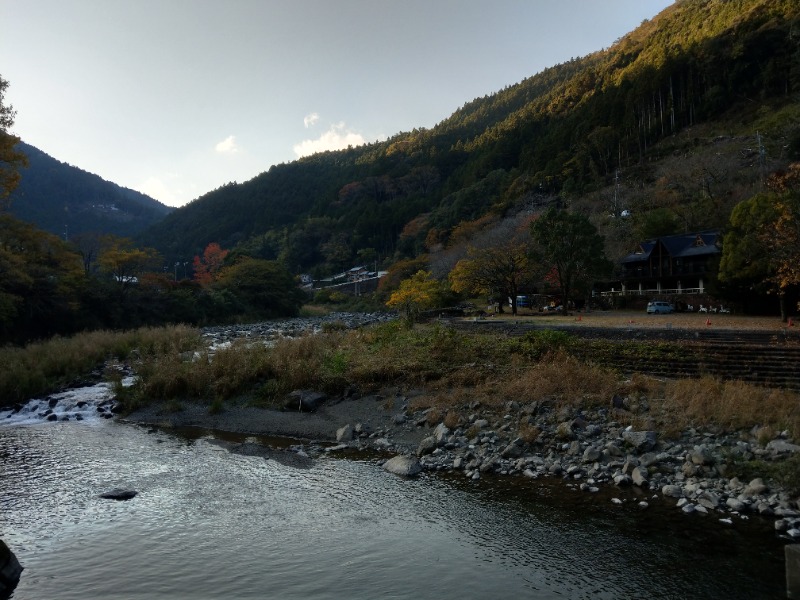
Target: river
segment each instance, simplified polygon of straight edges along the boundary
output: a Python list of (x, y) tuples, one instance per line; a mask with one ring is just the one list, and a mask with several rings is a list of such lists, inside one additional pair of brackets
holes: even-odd
[[(476, 483), (452, 476), (425, 474), (416, 479), (403, 479), (382, 471), (373, 457), (358, 454), (323, 454), (303, 468), (280, 461), (231, 453), (214, 442), (210, 432), (167, 432), (96, 418), (79, 421), (0, 425), (0, 534), (26, 568), (13, 600), (316, 599), (625, 598), (784, 598), (783, 545), (755, 519), (724, 526), (714, 517), (685, 516), (673, 507), (639, 509), (633, 496), (617, 507), (607, 494), (586, 494), (568, 489), (563, 482), (530, 481), (520, 478), (486, 478)], [(104, 500), (97, 495), (114, 487), (131, 487), (140, 493), (130, 501)], [(287, 441), (263, 439), (253, 441), (280, 446)]]

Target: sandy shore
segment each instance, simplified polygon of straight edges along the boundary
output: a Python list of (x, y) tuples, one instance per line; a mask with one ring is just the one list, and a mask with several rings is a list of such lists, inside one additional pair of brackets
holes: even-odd
[(401, 446), (407, 449), (415, 449), (427, 430), (397, 418), (407, 405), (408, 398), (392, 388), (380, 394), (342, 400), (330, 399), (313, 414), (289, 410), (282, 411), (229, 404), (219, 413), (211, 414), (208, 405), (184, 402), (182, 410), (175, 412), (167, 412), (161, 407), (153, 405), (137, 410), (122, 420), (165, 428), (181, 428), (188, 427), (245, 434), (287, 437), (307, 441), (335, 441), (338, 429), (348, 424), (354, 427), (359, 423), (366, 432), (390, 438), (394, 446)]

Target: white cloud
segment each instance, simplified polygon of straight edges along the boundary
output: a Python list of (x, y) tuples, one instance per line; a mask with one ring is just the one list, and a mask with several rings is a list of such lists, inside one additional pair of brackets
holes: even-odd
[(169, 206), (177, 206), (179, 201), (163, 180), (157, 177), (152, 176), (148, 178), (137, 187), (138, 191), (151, 197)]
[(293, 150), (299, 158), (326, 151), (331, 151), (344, 149), (350, 146), (359, 146), (365, 144), (366, 142), (362, 135), (346, 129), (344, 122), (334, 125), (326, 132), (316, 139), (311, 139), (305, 140), (293, 146)]
[(303, 121), (306, 128), (308, 128), (318, 122), (320, 117), (318, 113), (314, 112), (304, 117)]
[(235, 136), (231, 135), (224, 140), (216, 144), (215, 150), (220, 153), (233, 153), (238, 152), (238, 148), (236, 144)]

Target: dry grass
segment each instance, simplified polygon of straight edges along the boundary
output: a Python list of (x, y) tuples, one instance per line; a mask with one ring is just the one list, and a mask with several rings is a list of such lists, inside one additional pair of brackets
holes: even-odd
[(740, 381), (725, 381), (707, 375), (697, 379), (665, 380), (636, 374), (622, 389), (629, 399), (643, 398), (648, 408), (647, 414), (630, 414), (630, 424), (651, 424), (674, 437), (688, 427), (702, 428), (721, 431), (733, 431), (759, 429), (761, 438), (766, 440), (773, 439), (776, 432), (787, 430), (794, 436), (800, 436), (800, 394), (785, 390), (761, 387)]
[(14, 347), (0, 348), (0, 397), (4, 403), (22, 402), (30, 398), (57, 390), (82, 377), (108, 360), (114, 359), (123, 361), (135, 357), (151, 357), (183, 352), (196, 348), (200, 342), (200, 336), (197, 330), (182, 325), (163, 328), (144, 328), (128, 332), (97, 331), (69, 337), (55, 337), (49, 340), (30, 344), (24, 348)]
[(587, 364), (570, 355), (562, 352), (548, 355), (540, 362), (516, 373), (514, 377), (510, 378), (499, 391), (505, 399), (523, 402), (546, 399), (554, 401), (557, 406), (578, 405), (585, 408), (606, 405), (619, 385), (616, 375), (610, 371), (599, 367)]
[[(423, 386), (427, 392), (413, 399), (409, 408), (428, 411), (428, 422), (464, 427), (471, 406), (478, 400), (483, 410), (500, 415), (511, 400), (523, 404), (547, 402), (556, 412), (592, 410), (608, 406), (615, 392), (627, 398), (628, 410), (611, 414), (619, 422), (676, 435), (689, 426), (734, 431), (761, 427), (765, 440), (770, 432), (788, 430), (795, 436), (800, 435), (800, 395), (736, 382), (725, 382), (709, 377), (689, 380), (665, 381), (636, 374), (629, 382), (621, 382), (616, 373), (585, 362), (569, 353), (573, 347), (566, 338), (545, 335), (513, 340), (491, 335), (462, 333), (435, 327), (420, 327), (410, 330), (391, 324), (358, 331), (330, 331), (323, 334), (279, 341), (274, 347), (241, 343), (217, 352), (213, 358), (202, 352), (199, 359), (189, 359), (187, 351), (199, 343), (197, 332), (188, 329), (144, 330), (130, 334), (89, 334), (69, 340), (56, 339), (21, 350), (1, 350), (0, 391), (4, 398), (24, 398), (33, 395), (29, 392), (63, 380), (67, 373), (90, 370), (109, 356), (139, 358), (136, 367), (142, 383), (121, 397), (130, 409), (143, 402), (205, 401), (221, 411), (221, 402), (233, 398), (248, 399), (259, 406), (274, 406), (292, 389), (312, 388), (337, 395), (353, 384), (366, 394), (387, 385)], [(536, 438), (537, 430), (520, 425), (520, 436)], [(562, 348), (551, 353), (542, 352), (548, 345)]]
[(670, 382), (666, 387), (664, 398), (664, 405), (668, 412), (683, 418), (690, 426), (717, 427), (726, 430), (735, 430), (757, 426), (764, 426), (779, 430), (788, 429), (796, 433), (800, 432), (800, 404), (798, 394), (782, 390), (763, 388), (738, 381), (722, 381), (709, 377), (704, 377), (697, 380), (681, 380)]

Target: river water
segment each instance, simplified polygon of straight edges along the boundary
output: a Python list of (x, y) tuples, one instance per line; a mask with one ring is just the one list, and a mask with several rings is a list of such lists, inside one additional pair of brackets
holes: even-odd
[[(231, 453), (212, 441), (210, 432), (183, 434), (147, 429), (106, 419), (0, 425), (0, 536), (14, 550), (25, 569), (13, 600), (313, 599), (628, 598), (785, 598), (782, 544), (767, 532), (771, 525), (750, 520), (723, 526), (715, 517), (685, 516), (649, 497), (654, 506), (642, 512), (632, 496), (620, 507), (611, 503), (608, 495), (570, 491), (563, 482), (543, 483), (514, 478), (469, 482), (460, 478), (427, 474), (408, 480), (383, 472), (371, 456), (322, 454), (308, 466), (292, 466), (283, 461)], [(130, 501), (104, 500), (97, 495), (114, 487), (130, 487), (140, 492)]]

